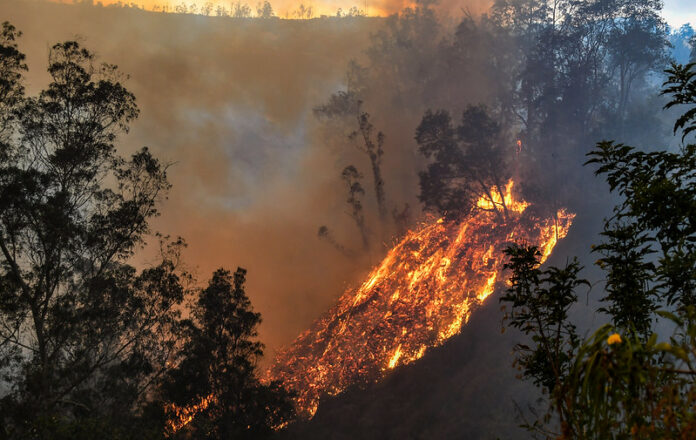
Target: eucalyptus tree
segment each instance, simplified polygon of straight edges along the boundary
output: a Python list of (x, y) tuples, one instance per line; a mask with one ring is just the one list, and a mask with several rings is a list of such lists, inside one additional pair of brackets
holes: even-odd
[(56, 424), (78, 420), (109, 420), (126, 429), (125, 421), (145, 401), (174, 347), (171, 330), (177, 320), (176, 306), (182, 301), (185, 289), (176, 266), (181, 242), (163, 246), (161, 263), (138, 270), (127, 262), (144, 241), (152, 218), (158, 215), (157, 204), (168, 192), (167, 168), (144, 147), (127, 158), (118, 154), (115, 143), (139, 114), (134, 95), (123, 86), (124, 77), (113, 64), (97, 64), (94, 54), (73, 41), (56, 44), (50, 49), (48, 71), (50, 84), (36, 96), (27, 96), (22, 85), (25, 63), (16, 41), (21, 34), (8, 23), (3, 23), (0, 40), (0, 117), (3, 123), (0, 156), (0, 361), (5, 392), (0, 404), (0, 425), (10, 437), (21, 437), (22, 432), (45, 438), (57, 431)]

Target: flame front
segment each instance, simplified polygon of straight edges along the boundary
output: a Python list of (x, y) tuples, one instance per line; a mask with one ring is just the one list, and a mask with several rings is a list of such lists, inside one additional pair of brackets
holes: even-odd
[(210, 404), (216, 398), (211, 394), (201, 399), (199, 403), (190, 406), (182, 407), (172, 404), (165, 406), (165, 411), (168, 416), (166, 436), (168, 436), (175, 433), (185, 426), (189, 424), (199, 412), (207, 409)]
[(314, 414), (321, 394), (335, 395), (355, 382), (378, 379), (388, 370), (421, 358), (429, 347), (437, 346), (458, 333), (471, 314), (494, 290), (503, 268), (503, 250), (513, 242), (537, 245), (542, 253), (542, 262), (549, 256), (558, 240), (566, 236), (574, 216), (561, 208), (553, 218), (541, 218), (529, 212), (527, 202), (514, 200), (511, 180), (501, 191), (494, 188), (479, 200), (475, 212), (463, 222), (455, 223), (440, 219), (422, 224), (403, 238), (372, 271), (359, 288), (347, 290), (329, 312), (319, 319), (288, 348), (279, 353), (267, 376), (268, 380), (280, 380), (288, 388), (297, 391), (297, 405), (300, 413), (310, 417)]
[[(297, 392), (296, 404), (300, 414), (311, 417), (315, 413), (321, 394), (335, 395), (356, 382), (379, 379), (386, 371), (421, 358), (429, 347), (437, 346), (458, 333), (473, 311), (494, 292), (496, 284), (501, 278), (503, 249), (514, 242), (538, 245), (542, 254), (542, 262), (549, 256), (558, 240), (566, 236), (575, 215), (561, 209), (551, 218), (542, 218), (528, 212), (529, 203), (513, 198), (513, 182), (509, 181), (503, 189), (495, 188), (478, 200), (475, 212), (463, 222), (457, 223), (439, 219), (424, 223), (407, 234), (372, 271), (359, 288), (347, 290), (327, 313), (296, 339), (290, 347), (279, 353), (272, 367), (266, 374), (265, 380), (280, 380), (284, 386)], [(171, 406), (169, 431), (175, 432), (190, 422), (197, 412), (205, 409), (214, 399), (213, 395), (203, 398), (199, 404), (185, 408)]]
[[(475, 211), (463, 222), (456, 223), (439, 218), (422, 224), (407, 234), (372, 271), (359, 288), (347, 290), (327, 313), (296, 339), (290, 347), (279, 353), (272, 367), (266, 374), (265, 380), (280, 380), (286, 388), (297, 391), (296, 405), (301, 416), (310, 417), (316, 412), (319, 399), (323, 394), (335, 395), (354, 383), (378, 379), (389, 370), (421, 358), (429, 347), (437, 346), (458, 333), (474, 311), (495, 291), (496, 283), (502, 279), (504, 249), (511, 243), (524, 243), (539, 246), (543, 263), (552, 252), (558, 240), (566, 236), (575, 215), (561, 208), (550, 219), (531, 213), (527, 202), (515, 199), (513, 191), (514, 183), (510, 181), (502, 188), (494, 187), (477, 201)], [(174, 433), (189, 423), (199, 411), (205, 410), (215, 397), (211, 394), (192, 407), (169, 406), (169, 432)]]

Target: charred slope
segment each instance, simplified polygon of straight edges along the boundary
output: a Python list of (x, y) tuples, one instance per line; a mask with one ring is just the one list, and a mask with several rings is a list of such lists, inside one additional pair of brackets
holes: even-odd
[(335, 397), (326, 398), (320, 402), (317, 413), (312, 420), (294, 424), (278, 438), (285, 439), (487, 439), (501, 438), (508, 439), (527, 438), (526, 432), (519, 425), (515, 403), (525, 408), (539, 396), (537, 390), (516, 378), (516, 371), (512, 366), (512, 348), (519, 335), (512, 332), (500, 333), (501, 314), (496, 297), (492, 297), (472, 315), (468, 325), (464, 326), (460, 334), (447, 341), (443, 346), (428, 350), (422, 359), (396, 369), (381, 382), (353, 387)]

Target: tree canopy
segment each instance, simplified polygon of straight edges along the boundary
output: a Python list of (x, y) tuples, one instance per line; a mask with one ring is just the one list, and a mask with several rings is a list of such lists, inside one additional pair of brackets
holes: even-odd
[(450, 217), (457, 217), (468, 214), (479, 197), (486, 197), (492, 202), (496, 199), (490, 192), (493, 187), (498, 191), (499, 199), (503, 200), (503, 188), (509, 177), (508, 159), (505, 149), (505, 140), (499, 124), (492, 119), (484, 106), (469, 106), (463, 113), (459, 127), (453, 127), (450, 115), (445, 111), (427, 111), (416, 131), (415, 139), (419, 146), (419, 152), (427, 158), (433, 158), (426, 171), (420, 172), (420, 198), (425, 208)]
[(223, 269), (216, 270), (207, 287), (203, 289), (192, 309), (192, 319), (183, 321), (180, 339), (184, 341), (176, 366), (168, 371), (162, 389), (162, 398), (180, 408), (194, 407), (205, 401), (205, 406), (177, 436), (185, 438), (190, 436), (214, 439), (241, 438), (255, 439), (268, 437), (276, 428), (287, 422), (294, 414), (294, 408), (289, 399), (289, 394), (276, 383), (265, 385), (260, 383), (256, 375), (256, 365), (262, 353), (262, 344), (255, 340), (258, 325), (261, 321), (260, 314), (253, 312), (250, 302), (243, 288), (246, 276), (246, 269), (238, 268), (234, 275)]
[[(192, 287), (191, 277), (178, 267), (184, 240), (160, 237), (160, 263), (137, 268), (128, 262), (151, 235), (150, 221), (158, 215), (157, 205), (168, 193), (167, 168), (144, 147), (127, 158), (119, 154), (116, 143), (139, 113), (134, 96), (124, 85), (125, 77), (114, 65), (97, 63), (95, 55), (73, 40), (57, 44), (50, 48), (48, 71), (51, 83), (36, 96), (26, 96), (22, 77), (27, 68), (17, 42), (21, 32), (5, 21), (0, 36), (0, 294), (0, 438), (163, 438), (170, 401), (155, 397), (179, 398), (161, 391), (192, 361), (197, 369), (207, 363), (209, 375), (195, 382), (202, 392), (214, 393), (219, 411), (214, 421), (223, 433), (266, 432), (292, 414), (286, 395), (276, 384), (261, 386), (256, 378), (256, 363), (263, 346), (254, 340), (260, 316), (252, 311), (243, 290), (244, 270), (236, 272), (233, 290), (228, 272), (218, 271), (205, 291)], [(199, 296), (193, 311), (197, 321), (181, 318), (185, 298)], [(185, 345), (178, 342), (183, 328), (188, 331)], [(228, 414), (245, 414), (244, 420), (227, 419)]]
[[(538, 253), (535, 248), (513, 247), (508, 250), (512, 272), (511, 286), (501, 300), (506, 306), (508, 323), (531, 337), (531, 345), (521, 344), (516, 347), (516, 362), (523, 374), (546, 392), (549, 411), (543, 416), (526, 424), (529, 429), (546, 438), (622, 439), (627, 438), (692, 438), (696, 430), (694, 407), (696, 392), (693, 384), (696, 331), (696, 306), (693, 301), (696, 273), (694, 215), (696, 207), (695, 193), (696, 144), (683, 145), (679, 152), (661, 151), (643, 152), (627, 145), (604, 141), (588, 154), (588, 163), (597, 166), (596, 174), (605, 176), (611, 190), (619, 195), (621, 201), (605, 224), (602, 243), (593, 248), (602, 255), (597, 263), (606, 273), (601, 310), (611, 321), (583, 340), (578, 334), (567, 312), (577, 301), (575, 289), (586, 282), (578, 277), (580, 267), (575, 261), (562, 268), (538, 269)], [(675, 125), (675, 133), (681, 130), (685, 140), (695, 120), (696, 93), (693, 87), (694, 63), (685, 66), (673, 65), (667, 72), (664, 93), (672, 98), (665, 107), (688, 106)], [(667, 341), (659, 342), (655, 324), (660, 320), (672, 323), (675, 329)]]

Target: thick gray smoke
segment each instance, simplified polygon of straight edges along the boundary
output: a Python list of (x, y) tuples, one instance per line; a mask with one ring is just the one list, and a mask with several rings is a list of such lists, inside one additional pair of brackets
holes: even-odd
[[(377, 262), (394, 231), (372, 227), (371, 238), (376, 244), (368, 255), (348, 257), (317, 238), (317, 227), (328, 224), (335, 239), (348, 249), (359, 249), (357, 229), (347, 214), (345, 187), (339, 176), (344, 166), (354, 164), (366, 177), (363, 184), (369, 192), (369, 162), (345, 136), (352, 128), (349, 122), (329, 123), (317, 120), (312, 108), (325, 102), (332, 93), (347, 87), (346, 67), (352, 58), (369, 65), (365, 49), (380, 39), (379, 31), (390, 25), (381, 18), (294, 20), (250, 20), (157, 13), (125, 8), (59, 4), (32, 0), (10, 0), (0, 3), (0, 16), (24, 32), (19, 46), (28, 56), (27, 90), (32, 95), (48, 83), (47, 56), (51, 44), (75, 38), (99, 56), (98, 62), (114, 63), (128, 76), (127, 87), (135, 94), (142, 114), (118, 144), (124, 154), (146, 145), (161, 159), (172, 163), (170, 177), (173, 187), (153, 227), (162, 233), (185, 238), (189, 245), (183, 259), (201, 283), (220, 265), (232, 270), (238, 265), (249, 269), (248, 294), (263, 318), (260, 337), (271, 352), (289, 342), (325, 310), (346, 287), (358, 281), (372, 263)], [(413, 95), (402, 106), (394, 102), (393, 91), (374, 89), (372, 95), (373, 124), (386, 133), (384, 168), (389, 209), (402, 209), (406, 202), (418, 214), (417, 175), (419, 164), (412, 133), (428, 103)], [(433, 28), (429, 44), (435, 48), (442, 29)], [(393, 54), (417, 60), (420, 54), (405, 50)], [(374, 207), (368, 195), (365, 199), (367, 216), (373, 215)], [(466, 9), (478, 11), (483, 3), (473, 1)], [(461, 89), (482, 90), (471, 83)], [(384, 4), (387, 11), (401, 6)], [(142, 258), (152, 254), (146, 249)]]
[[(508, 66), (516, 67), (516, 57), (492, 56), (518, 53), (507, 38), (492, 38), (492, 28), (476, 23), (478, 15), (454, 24), (454, 3), (442, 2), (435, 10), (403, 10), (402, 17), (295, 20), (251, 20), (149, 12), (125, 8), (65, 5), (33, 0), (6, 0), (0, 4), (0, 15), (25, 33), (19, 45), (29, 58), (28, 90), (33, 94), (47, 83), (46, 64), (49, 47), (56, 42), (76, 38), (99, 55), (101, 61), (117, 64), (130, 78), (126, 85), (136, 95), (142, 114), (119, 144), (124, 154), (146, 144), (163, 160), (173, 162), (169, 175), (174, 186), (154, 228), (166, 234), (183, 236), (189, 243), (184, 260), (202, 283), (216, 267), (248, 268), (248, 292), (257, 311), (262, 312), (261, 338), (271, 351), (290, 342), (332, 303), (348, 285), (355, 285), (391, 242), (398, 227), (377, 222), (369, 158), (358, 149), (361, 139), (348, 140), (347, 134), (356, 129), (355, 117), (318, 120), (312, 109), (327, 102), (332, 92), (349, 91), (359, 96), (375, 130), (386, 134), (382, 162), (388, 217), (410, 205), (410, 225), (420, 216), (418, 173), (425, 165), (412, 136), (426, 109), (447, 109), (456, 121), (466, 105), (497, 102), (506, 107), (514, 82)], [(361, 250), (361, 236), (351, 215), (341, 171), (350, 164), (365, 176), (361, 183), (366, 192), (362, 199), (371, 248), (356, 258), (345, 255), (317, 237), (318, 227), (327, 225), (335, 242), (347, 250)], [(544, 170), (552, 169), (565, 159), (581, 168), (583, 150), (576, 157), (558, 158), (551, 154), (531, 159)], [(488, 1), (472, 0), (458, 6), (472, 14), (483, 13)], [(508, 142), (511, 155), (516, 150), (513, 137)], [(579, 176), (593, 182), (588, 169)], [(561, 146), (573, 140), (561, 138)], [(358, 64), (347, 68), (354, 58)]]
[(315, 235), (320, 220), (344, 214), (331, 205), (333, 186), (340, 185), (331, 150), (311, 141), (314, 122), (311, 108), (340, 86), (348, 59), (359, 55), (379, 20), (344, 20), (337, 22), (250, 21), (150, 13), (143, 11), (9, 0), (0, 3), (0, 16), (25, 33), (19, 42), (30, 68), (27, 78), (28, 93), (35, 93), (47, 84), (46, 64), (50, 45), (75, 37), (99, 56), (99, 61), (117, 64), (128, 75), (127, 86), (136, 96), (142, 114), (118, 144), (124, 154), (147, 144), (163, 161), (174, 162), (169, 172), (173, 187), (153, 228), (163, 233), (182, 236), (189, 242), (184, 261), (202, 282), (220, 265), (233, 270), (239, 265), (249, 269), (248, 292), (257, 311), (263, 314), (261, 337), (270, 349), (289, 342), (330, 304), (360, 267), (320, 242)]

